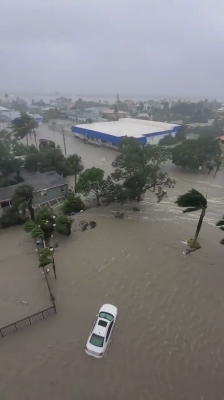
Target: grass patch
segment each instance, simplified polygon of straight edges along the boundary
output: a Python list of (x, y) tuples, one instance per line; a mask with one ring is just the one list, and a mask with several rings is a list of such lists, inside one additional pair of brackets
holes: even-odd
[(189, 248), (196, 249), (200, 249), (201, 247), (199, 243), (199, 242), (196, 241), (196, 243), (193, 239), (189, 239), (187, 242), (187, 243), (189, 247)]

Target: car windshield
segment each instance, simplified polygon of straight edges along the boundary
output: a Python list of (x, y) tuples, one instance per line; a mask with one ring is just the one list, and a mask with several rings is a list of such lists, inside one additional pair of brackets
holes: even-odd
[(112, 321), (114, 318), (110, 313), (104, 312), (100, 312), (99, 317), (105, 319), (109, 320), (107, 321)]
[(101, 336), (96, 334), (92, 334), (90, 341), (91, 344), (98, 347), (103, 347), (104, 339), (105, 338)]

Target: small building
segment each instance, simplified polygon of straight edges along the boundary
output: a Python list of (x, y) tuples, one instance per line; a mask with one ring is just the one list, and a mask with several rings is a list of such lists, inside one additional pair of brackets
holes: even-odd
[(116, 113), (114, 110), (108, 109), (110, 110), (101, 111), (101, 112), (103, 116), (103, 117), (107, 118), (111, 118), (113, 116), (118, 116), (120, 118), (125, 118), (127, 113), (124, 111), (118, 110)]
[(122, 139), (126, 137), (132, 137), (143, 145), (152, 144), (158, 144), (163, 137), (170, 134), (174, 136), (181, 126), (167, 123), (128, 118), (124, 118), (117, 121), (96, 123), (73, 126), (71, 129), (75, 136), (84, 139), (88, 140), (99, 145), (105, 145), (109, 147), (117, 146)]
[(0, 188), (0, 215), (3, 210), (11, 206), (11, 200), (13, 196), (15, 189), (19, 186), (23, 184), (27, 184), (33, 187), (34, 193), (33, 201), (34, 209), (44, 204), (50, 204), (51, 206), (59, 204), (62, 199), (67, 195), (68, 191), (68, 184), (67, 180), (55, 172), (56, 171), (45, 172), (46, 173), (35, 172), (29, 173), (21, 172), (21, 176), (24, 182), (14, 185), (6, 187)]

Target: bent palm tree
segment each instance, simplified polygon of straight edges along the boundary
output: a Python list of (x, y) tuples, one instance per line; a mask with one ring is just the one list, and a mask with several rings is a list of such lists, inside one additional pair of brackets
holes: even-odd
[(196, 242), (202, 225), (203, 219), (205, 215), (207, 206), (207, 200), (201, 193), (194, 189), (190, 189), (186, 194), (181, 195), (180, 194), (175, 202), (179, 207), (188, 207), (182, 212), (185, 213), (192, 212), (196, 211), (201, 210), (200, 218), (199, 219), (195, 234), (193, 241)]
[(37, 267), (41, 268), (41, 267), (43, 268), (48, 265), (53, 263), (53, 261), (52, 252), (47, 248), (45, 248), (39, 251), (39, 266)]
[(31, 220), (34, 221), (34, 217), (33, 198), (33, 189), (30, 185), (26, 184), (20, 184), (16, 189), (12, 198), (12, 203), (15, 208), (22, 210), (25, 215), (26, 208), (27, 209), (28, 209), (30, 213)]
[(32, 236), (34, 239), (39, 238), (44, 238), (44, 233), (42, 229), (32, 221), (27, 221), (24, 225), (23, 227), (24, 229), (27, 233), (31, 232)]
[[(26, 136), (26, 143), (28, 147), (28, 134), (30, 134), (32, 132), (36, 135), (34, 131), (34, 130), (38, 125), (36, 121), (32, 117), (25, 113), (26, 114), (21, 114), (21, 116), (17, 118), (14, 119), (12, 123), (13, 127), (13, 131), (14, 135), (17, 139), (24, 139)], [(36, 141), (36, 136), (34, 136), (35, 138)]]

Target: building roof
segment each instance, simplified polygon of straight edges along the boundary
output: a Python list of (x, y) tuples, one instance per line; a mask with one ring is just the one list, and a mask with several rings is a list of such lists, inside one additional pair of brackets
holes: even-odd
[(22, 183), (6, 187), (0, 188), (0, 202), (3, 201), (7, 201), (11, 199), (13, 195), (16, 188), (20, 185), (22, 185), (20, 184)]
[(2, 188), (0, 188), (0, 201), (4, 201), (9, 200), (11, 199), (16, 188), (22, 184), (28, 184), (33, 187), (34, 191), (35, 192), (36, 192), (48, 189), (53, 187), (62, 186), (66, 184), (68, 184), (65, 178), (62, 177), (54, 171), (53, 171), (43, 173), (37, 172), (28, 173), (24, 172), (21, 172), (21, 176), (24, 180), (24, 182), (14, 185)]
[(10, 110), (1, 106), (0, 107), (0, 112), (5, 111), (10, 111)]
[(141, 120), (129, 118), (123, 118), (118, 121), (104, 122), (98, 122), (89, 124), (77, 125), (77, 127), (88, 130), (96, 131), (102, 133), (118, 137), (123, 137), (125, 136), (139, 138), (149, 134), (172, 130), (179, 125), (172, 124), (145, 120)]
[(43, 173), (37, 172), (28, 173), (24, 172), (21, 172), (21, 176), (27, 184), (31, 185), (34, 189), (34, 191), (39, 191), (50, 188), (67, 184), (67, 183), (66, 179), (61, 176), (54, 171), (53, 171)]
[(100, 112), (107, 114), (117, 114), (115, 113), (122, 114), (126, 114), (126, 112), (124, 111), (118, 110), (116, 113), (114, 110), (108, 109), (104, 111), (103, 110)]

